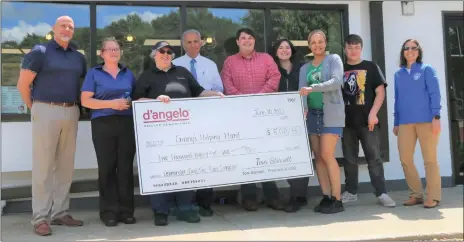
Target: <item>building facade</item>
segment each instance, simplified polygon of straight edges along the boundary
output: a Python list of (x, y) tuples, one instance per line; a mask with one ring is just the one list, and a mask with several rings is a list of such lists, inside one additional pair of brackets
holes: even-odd
[[(418, 39), (424, 50), (424, 62), (431, 64), (437, 71), (440, 83), (442, 100), (442, 131), (439, 142), (440, 173), (443, 179), (443, 187), (463, 182), (459, 169), (464, 159), (463, 103), (464, 93), (464, 47), (463, 6), (461, 1), (370, 1), (266, 1), (235, 2), (231, 1), (150, 1), (110, 2), (106, 1), (76, 2), (34, 2), (2, 1), (1, 83), (2, 87), (1, 118), (2, 200), (23, 197), (30, 197), (32, 148), (31, 135), (30, 111), (24, 106), (16, 89), (21, 59), (35, 44), (45, 42), (53, 37), (50, 29), (59, 15), (70, 15), (75, 21), (74, 42), (87, 59), (89, 68), (101, 62), (99, 57), (100, 39), (111, 36), (116, 37), (123, 45), (123, 61), (137, 76), (151, 63), (148, 56), (151, 46), (159, 40), (166, 40), (175, 46), (176, 56), (184, 55), (181, 45), (181, 35), (184, 30), (193, 28), (200, 31), (205, 42), (201, 54), (215, 61), (220, 70), (226, 56), (237, 52), (234, 35), (240, 27), (250, 27), (257, 32), (256, 47), (258, 51), (267, 51), (278, 38), (285, 37), (292, 40), (297, 48), (298, 57), (302, 62), (309, 53), (306, 39), (310, 30), (323, 29), (328, 37), (328, 51), (343, 56), (343, 43), (345, 36), (351, 33), (359, 34), (364, 40), (363, 58), (375, 61), (384, 72), (388, 83), (386, 100), (379, 116), (381, 124), (381, 146), (386, 178), (391, 186), (406, 187), (397, 149), (397, 140), (391, 131), (393, 127), (393, 74), (398, 69), (400, 48), (403, 42), (409, 38)], [(97, 164), (93, 146), (88, 111), (83, 109), (79, 125), (73, 191), (83, 191), (96, 190)], [(419, 144), (414, 157), (421, 177), (425, 176)], [(369, 177), (366, 166), (361, 166), (359, 181), (369, 183)], [(337, 157), (343, 159), (340, 144), (337, 148)], [(317, 186), (317, 179), (310, 179), (310, 186)], [(362, 149), (360, 155), (362, 161), (363, 154)], [(89, 186), (79, 184), (95, 184)]]

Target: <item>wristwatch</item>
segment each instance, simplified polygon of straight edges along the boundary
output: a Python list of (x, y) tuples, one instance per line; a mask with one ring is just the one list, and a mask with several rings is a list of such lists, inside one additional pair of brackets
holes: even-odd
[(440, 120), (440, 115), (436, 115), (435, 114), (434, 119)]

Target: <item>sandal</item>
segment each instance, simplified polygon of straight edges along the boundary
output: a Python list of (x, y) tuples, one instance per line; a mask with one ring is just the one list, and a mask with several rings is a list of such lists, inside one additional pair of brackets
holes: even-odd
[(440, 201), (436, 200), (433, 200), (435, 203), (436, 201), (435, 205), (430, 206), (425, 204), (424, 202), (424, 208), (431, 209), (429, 208), (434, 208), (438, 206), (439, 206)]

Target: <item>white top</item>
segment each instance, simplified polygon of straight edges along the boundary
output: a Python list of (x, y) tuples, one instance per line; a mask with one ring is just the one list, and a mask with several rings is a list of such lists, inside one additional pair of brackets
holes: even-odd
[[(221, 92), (224, 90), (222, 81), (216, 64), (211, 60), (207, 58), (200, 55), (200, 54), (194, 59), (196, 60), (195, 67), (197, 76), (197, 80), (202, 87), (206, 90), (211, 90)], [(172, 61), (174, 65), (180, 66), (184, 67), (190, 71), (191, 71), (190, 64), (192, 58), (186, 54), (182, 56), (177, 58)]]

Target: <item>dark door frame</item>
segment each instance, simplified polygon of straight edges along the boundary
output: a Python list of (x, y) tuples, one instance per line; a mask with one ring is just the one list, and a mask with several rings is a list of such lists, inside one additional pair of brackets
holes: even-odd
[[(448, 22), (454, 20), (462, 20), (464, 17), (464, 11), (442, 11), (443, 40), (444, 60), (445, 72), (446, 94), (446, 98), (448, 113), (449, 115), (451, 112), (451, 104), (449, 96), (450, 94), (448, 89), (450, 84), (449, 78), (448, 78), (450, 74), (448, 70), (448, 65), (451, 61), (448, 51), (446, 43), (447, 43), (448, 39), (446, 32), (447, 30)], [(451, 117), (452, 116), (448, 115), (448, 128), (450, 137), (449, 142), (450, 142), (452, 171), (452, 182), (453, 186), (458, 184), (462, 184), (462, 181), (458, 183), (457, 180), (459, 176), (459, 167), (456, 167), (455, 160), (458, 157), (455, 157), (455, 153), (453, 149), (454, 146), (452, 137), (452, 126)]]

